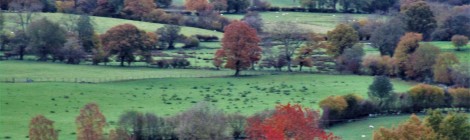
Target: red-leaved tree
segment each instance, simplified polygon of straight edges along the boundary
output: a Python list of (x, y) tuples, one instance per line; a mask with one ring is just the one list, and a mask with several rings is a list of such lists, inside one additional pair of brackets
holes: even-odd
[(258, 45), (260, 40), (255, 29), (250, 26), (244, 22), (239, 21), (235, 21), (225, 27), (224, 32), (225, 30), (224, 36), (222, 40), (222, 49), (224, 53), (224, 57), (225, 57), (227, 61), (225, 67), (236, 70), (235, 75), (238, 76), (241, 70), (245, 69), (250, 67), (252, 63), (254, 63), (259, 60), (260, 60), (261, 56), (261, 49)]
[(307, 140), (317, 139), (324, 140), (329, 140), (340, 139), (331, 133), (326, 133), (323, 129), (319, 128), (319, 114), (317, 111), (313, 111), (309, 109), (303, 108), (299, 104), (294, 105), (288, 104), (286, 105), (278, 105), (276, 109), (272, 115), (268, 116), (256, 115), (247, 119), (248, 124), (246, 129), (245, 129), (250, 138), (255, 140), (262, 139), (284, 139)]
[(94, 103), (90, 103), (86, 105), (80, 111), (80, 115), (76, 118), (77, 132), (77, 140), (99, 140), (103, 139), (103, 128), (106, 124), (106, 120), (104, 116), (100, 111), (98, 105)]
[(58, 138), (58, 136), (56, 132), (53, 127), (53, 124), (54, 122), (46, 118), (42, 115), (38, 115), (31, 120), (29, 127), (30, 128), (29, 132), (29, 136), (30, 140), (57, 140)]

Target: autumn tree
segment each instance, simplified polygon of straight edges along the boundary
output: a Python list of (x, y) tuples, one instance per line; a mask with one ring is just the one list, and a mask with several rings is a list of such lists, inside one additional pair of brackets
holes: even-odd
[(455, 46), (457, 51), (459, 51), (468, 44), (469, 40), (468, 37), (461, 35), (454, 35), (451, 40), (452, 40), (453, 45)]
[(470, 64), (468, 63), (461, 63), (456, 67), (452, 68), (451, 72), (452, 82), (453, 82), (455, 86), (459, 87), (463, 87), (470, 88)]
[(179, 139), (210, 139), (214, 140), (219, 139), (224, 139), (226, 136), (225, 130), (229, 127), (228, 126), (225, 115), (222, 111), (215, 108), (204, 103), (200, 103), (179, 115), (177, 117), (178, 122), (176, 128), (175, 127)]
[(359, 40), (359, 37), (357, 33), (351, 26), (344, 24), (339, 24), (341, 25), (337, 25), (335, 29), (327, 33), (328, 39), (328, 40), (331, 44), (331, 47), (327, 48), (327, 53), (328, 53), (336, 57), (342, 54), (345, 49), (353, 47)]
[(393, 56), (396, 48), (400, 39), (405, 33), (404, 25), (402, 21), (398, 18), (394, 18), (392, 19), (376, 29), (374, 32), (373, 30), (370, 40), (372, 46), (379, 49), (381, 55), (386, 55)]
[(305, 41), (305, 37), (303, 36), (305, 32), (304, 30), (294, 23), (286, 22), (278, 22), (269, 27), (269, 33), (270, 33), (273, 40), (281, 43), (281, 50), (280, 52), (287, 62), (288, 71), (292, 73), (292, 58), (298, 48), (302, 47), (301, 46)]
[(144, 31), (140, 30), (132, 24), (125, 24), (119, 25), (114, 27), (110, 29), (104, 34), (101, 37), (104, 48), (104, 50), (109, 52), (109, 54), (113, 54), (117, 55), (118, 61), (120, 61), (120, 65), (124, 67), (124, 62), (128, 62), (128, 65), (135, 60), (134, 54), (138, 52), (144, 50), (141, 48), (147, 48), (156, 44), (149, 44), (152, 42), (147, 39), (152, 38), (147, 36), (147, 35)]
[(318, 112), (310, 110), (311, 109), (303, 108), (299, 104), (294, 105), (288, 104), (286, 105), (278, 105), (272, 115), (266, 116), (266, 118), (262, 117), (256, 118), (248, 118), (248, 124), (246, 129), (249, 137), (256, 140), (261, 139), (330, 139), (340, 139), (331, 133), (326, 132), (319, 127), (319, 121), (318, 123), (319, 116)]
[(408, 92), (411, 98), (412, 104), (414, 111), (421, 111), (422, 109), (433, 108), (443, 107), (445, 100), (444, 102), (445, 97), (444, 90), (438, 87), (430, 85), (422, 84), (418, 84), (420, 85), (413, 86)]
[(30, 38), (30, 44), (34, 51), (38, 57), (38, 60), (43, 61), (47, 61), (50, 54), (53, 58), (51, 59), (55, 60), (60, 59), (57, 55), (60, 50), (63, 46), (66, 41), (66, 33), (65, 29), (61, 27), (58, 23), (55, 23), (45, 18), (43, 18), (43, 19), (35, 21), (28, 26), (27, 34)]
[(387, 109), (388, 105), (393, 97), (393, 85), (390, 80), (387, 76), (375, 76), (374, 79), (373, 83), (369, 86), (369, 91), (368, 93), (369, 99), (373, 100), (377, 105), (379, 108), (383, 109)]
[[(174, 25), (164, 25), (164, 26), (158, 29), (157, 28), (156, 34), (160, 35), (159, 36), (159, 41), (163, 48), (171, 49), (175, 49), (175, 42), (179, 40), (184, 36), (180, 34), (181, 28), (180, 26)], [(164, 46), (169, 45), (166, 47)]]
[(22, 29), (22, 31), (26, 31), (26, 29), (31, 22), (33, 18), (35, 13), (41, 11), (44, 5), (42, 4), (40, 0), (13, 0), (13, 1), (9, 3), (9, 9), (13, 11), (15, 11), (17, 16), (15, 17), (16, 22)]
[(459, 64), (459, 61), (455, 54), (451, 53), (441, 53), (436, 60), (436, 62), (433, 67), (434, 81), (441, 83), (448, 84), (452, 84), (451, 71), (452, 68), (456, 66), (455, 65)]
[(77, 132), (77, 139), (80, 140), (98, 140), (103, 139), (103, 129), (106, 124), (106, 120), (104, 116), (99, 109), (98, 105), (94, 103), (90, 103), (86, 105), (80, 110), (80, 115), (76, 118)]
[(32, 140), (56, 140), (58, 139), (58, 135), (53, 125), (54, 122), (48, 119), (42, 115), (38, 115), (32, 119), (29, 125), (29, 139)]
[(450, 96), (451, 94), (453, 98), (453, 104), (452, 102), (453, 107), (462, 108), (466, 108), (468, 111), (470, 108), (470, 89), (466, 88), (451, 88), (453, 89), (449, 89)]
[(223, 57), (224, 59), (225, 54), (223, 50), (220, 49), (216, 51), (213, 61), (213, 65), (215, 66), (217, 70), (221, 70), (220, 69), (222, 66), (224, 62)]
[(333, 124), (338, 121), (337, 118), (340, 118), (342, 114), (342, 113), (348, 106), (348, 104), (346, 100), (341, 96), (328, 96), (328, 97), (320, 101), (319, 105), (320, 107), (323, 111), (323, 113), (321, 117), (322, 122), (324, 126), (329, 126)]
[(433, 129), (436, 133), (440, 139), (459, 140), (470, 139), (470, 122), (468, 122), (468, 118), (466, 114), (462, 113), (459, 113), (451, 112), (447, 114), (443, 114), (441, 111), (437, 110), (431, 110), (427, 112), (427, 115), (424, 121), (426, 126), (427, 126)]
[(370, 74), (373, 75), (383, 75), (394, 76), (396, 72), (396, 64), (395, 59), (387, 55), (386, 56), (370, 55), (366, 55), (363, 59), (362, 63), (362, 67), (365, 68), (365, 71)]
[(238, 114), (232, 114), (228, 115), (226, 119), (228, 124), (231, 129), (230, 130), (232, 138), (237, 139), (241, 139), (246, 135), (244, 131), (247, 123), (247, 118), (244, 116), (237, 113)]
[(209, 4), (208, 0), (185, 0), (185, 6), (187, 10), (194, 11), (203, 11), (212, 9), (212, 5)]
[(395, 49), (394, 58), (397, 62), (396, 62), (398, 66), (399, 71), (398, 75), (400, 76), (404, 76), (406, 70), (406, 66), (409, 61), (411, 56), (416, 50), (420, 45), (419, 42), (422, 41), (422, 35), (417, 33), (406, 33), (405, 35), (401, 37), (400, 41), (398, 44), (397, 48)]
[(124, 7), (122, 11), (121, 11), (123, 16), (132, 19), (137, 19), (143, 21), (145, 16), (149, 13), (154, 9), (157, 7), (153, 1), (154, 0), (125, 0), (124, 3)]
[(99, 35), (95, 33), (92, 37), (94, 49), (93, 47), (92, 52), (92, 63), (93, 65), (97, 65), (102, 62), (106, 63), (104, 64), (106, 65), (109, 60), (109, 52), (105, 51), (100, 39)]
[(302, 69), (304, 66), (307, 67), (313, 67), (313, 60), (311, 56), (313, 55), (314, 48), (309, 46), (302, 46), (298, 51), (296, 56), (295, 61), (299, 66), (299, 71), (302, 71)]
[(359, 45), (355, 45), (354, 47), (350, 48), (346, 48), (342, 54), (336, 59), (337, 65), (336, 64), (338, 70), (341, 72), (350, 72), (356, 74), (360, 74), (362, 59), (365, 53), (364, 54), (363, 46)]
[(409, 32), (414, 32), (423, 34), (425, 39), (429, 39), (430, 35), (430, 34), (437, 26), (437, 21), (436, 21), (433, 13), (431, 10), (431, 8), (426, 2), (422, 1), (417, 1), (419, 2), (414, 2), (410, 4), (407, 8), (401, 11), (405, 16), (405, 21), (408, 33)]
[(426, 80), (431, 81), (433, 73), (432, 70), (434, 64), (435, 64), (436, 60), (440, 53), (440, 49), (438, 47), (428, 44), (423, 44), (425, 45), (420, 45), (416, 50), (411, 56), (409, 60), (410, 61), (406, 63), (406, 69), (407, 69), (405, 73), (406, 74), (408, 78), (415, 79), (422, 81)]
[(252, 59), (261, 57), (261, 48), (257, 45), (260, 41), (256, 33), (256, 30), (252, 28), (247, 24), (243, 22), (239, 21), (234, 21), (229, 25), (225, 27), (224, 32), (224, 36), (222, 40), (222, 49), (225, 54), (225, 57), (227, 61), (225, 65), (226, 68), (235, 69), (235, 76), (239, 76), (240, 71), (251, 66), (252, 62)]
[(426, 126), (419, 118), (419, 117), (413, 114), (407, 122), (401, 124), (397, 127), (396, 127), (389, 129), (385, 128), (381, 128), (378, 130), (374, 131), (373, 138), (375, 140), (395, 140), (408, 139), (412, 139), (419, 138), (429, 140), (437, 140), (438, 138), (437, 134), (434, 132), (432, 128)]

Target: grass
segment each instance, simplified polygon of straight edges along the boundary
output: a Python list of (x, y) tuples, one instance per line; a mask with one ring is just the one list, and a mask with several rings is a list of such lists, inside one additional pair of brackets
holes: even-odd
[[(330, 30), (334, 29), (338, 24), (346, 21), (347, 20), (360, 19), (364, 19), (369, 17), (373, 15), (367, 14), (353, 14), (331, 13), (316, 13), (294, 12), (261, 12), (260, 14), (266, 26), (269, 26), (276, 22), (285, 21), (293, 22), (299, 24), (299, 26), (308, 29), (317, 33), (325, 33)], [(230, 19), (242, 19), (244, 15), (236, 14), (225, 14), (224, 16)]]
[(228, 70), (223, 70), (219, 71), (186, 69), (180, 69), (176, 70), (170, 69), (162, 69), (139, 67), (129, 67), (107, 66), (78, 65), (65, 65), (61, 63), (38, 62), (30, 61), (0, 61), (0, 72), (1, 70), (0, 80), (9, 80), (12, 78), (22, 79), (26, 78), (30, 78), (34, 80), (52, 80), (52, 79), (60, 81), (64, 78), (67, 82), (75, 79), (75, 78), (96, 80), (101, 79), (114, 79), (118, 80), (127, 79), (139, 79), (154, 78), (177, 77), (186, 77), (201, 76), (205, 77), (210, 76), (228, 76), (233, 74), (233, 72)]
[[(129, 20), (113, 18), (103, 17), (92, 17), (94, 24), (96, 32), (101, 34), (104, 33), (109, 29), (115, 26), (127, 23), (132, 24), (139, 28), (148, 32), (155, 32), (159, 28), (163, 27), (166, 24), (161, 24), (155, 23), (145, 22)], [(187, 36), (198, 34), (209, 35), (215, 35), (221, 38), (223, 33), (210, 30), (203, 29), (191, 27), (181, 27), (181, 33)], [(69, 21), (69, 14), (55, 13), (39, 13), (34, 16), (34, 20), (40, 19), (45, 17), (55, 22), (59, 22), (60, 23), (65, 21)], [(6, 29), (19, 28), (13, 19), (14, 19), (15, 14), (11, 13), (5, 13), (6, 18)], [(71, 15), (74, 16), (76, 15)]]
[[(396, 127), (400, 124), (407, 121), (410, 117), (410, 113), (405, 115), (388, 116), (373, 118), (366, 118), (363, 120), (347, 123), (337, 125), (330, 128), (328, 130), (332, 132), (336, 135), (341, 137), (345, 139), (358, 140), (368, 140), (372, 139), (374, 131), (379, 129), (382, 127), (387, 128)], [(424, 119), (425, 115), (423, 114), (418, 114), (418, 116), (422, 119)], [(374, 128), (369, 128), (369, 124), (374, 126)], [(363, 138), (362, 135), (366, 135)], [(469, 117), (469, 121), (470, 123), (470, 119)]]
[[(295, 1), (295, 2), (292, 0), (266, 0), (271, 3), (271, 6), (282, 7), (295, 7), (300, 6), (299, 1)], [(185, 0), (173, 0), (173, 3), (172, 4), (176, 6), (183, 6), (185, 2)]]
[[(35, 115), (42, 114), (55, 121), (55, 128), (61, 130), (59, 134), (61, 139), (74, 139), (75, 135), (71, 134), (75, 131), (74, 119), (79, 114), (79, 109), (87, 103), (94, 102), (98, 104), (110, 123), (117, 121), (119, 115), (127, 110), (135, 110), (155, 113), (161, 116), (167, 116), (176, 114), (190, 107), (197, 102), (206, 101), (228, 113), (239, 112), (245, 115), (249, 115), (267, 109), (271, 109), (278, 103), (299, 103), (306, 107), (318, 109), (318, 102), (325, 97), (332, 95), (342, 95), (350, 93), (355, 93), (365, 97), (368, 85), (373, 81), (371, 76), (340, 75), (286, 74), (288, 75), (272, 75), (237, 78), (233, 77), (217, 78), (169, 78), (137, 80), (92, 84), (64, 83), (56, 82), (12, 83), (0, 83), (0, 125), (1, 137), (9, 136), (13, 139), (26, 139), (29, 120)], [(35, 76), (49, 75), (58, 77), (70, 75), (75, 76), (79, 75), (84, 77), (100, 75), (106, 76), (123, 75), (128, 75), (132, 73), (166, 75), (171, 71), (150, 73), (145, 69), (81, 66), (74, 66), (62, 64), (40, 64), (35, 65), (31, 62), (2, 61), (2, 72), (0, 76), (7, 77), (16, 73), (24, 73), (24, 75)], [(395, 91), (400, 92), (407, 90), (414, 84), (398, 80), (393, 80)], [(8, 69), (4, 67), (15, 67)]]
[[(428, 43), (437, 47), (440, 48), (441, 52), (447, 52), (454, 53), (460, 61), (462, 63), (470, 63), (470, 45), (466, 45), (468, 46), (461, 49), (463, 50), (459, 51), (456, 51), (455, 47), (453, 46), (452, 42), (448, 41), (436, 41), (432, 42), (422, 42), (422, 44), (427, 43)], [(370, 46), (365, 46), (364, 49), (367, 55), (368, 54), (380, 55), (380, 53), (378, 49)]]

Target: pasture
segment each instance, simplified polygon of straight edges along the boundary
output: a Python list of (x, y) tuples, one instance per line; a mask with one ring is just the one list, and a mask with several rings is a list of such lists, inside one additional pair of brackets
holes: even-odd
[[(289, 0), (266, 0), (271, 3), (271, 6), (280, 7), (295, 7), (300, 6), (299, 1)], [(185, 2), (185, 0), (173, 0), (172, 3), (173, 1), (172, 5), (177, 6), (183, 6)]]
[[(1, 130), (0, 138), (9, 137), (13, 139), (26, 139), (28, 128), (29, 119), (35, 115), (42, 114), (55, 121), (56, 128), (60, 130), (59, 134), (61, 139), (75, 139), (74, 121), (81, 107), (87, 103), (92, 102), (98, 103), (111, 128), (117, 120), (120, 114), (127, 110), (135, 110), (155, 113), (161, 116), (173, 115), (186, 109), (195, 103), (203, 101), (208, 102), (228, 113), (238, 112), (244, 115), (249, 115), (267, 109), (271, 109), (278, 103), (298, 103), (309, 108), (319, 109), (318, 102), (328, 96), (355, 93), (366, 98), (368, 85), (372, 82), (372, 77), (368, 76), (340, 75), (287, 74), (286, 74), (279, 75), (269, 75), (238, 78), (232, 77), (198, 78), (164, 78), (137, 80), (127, 80), (103, 83), (83, 83), (43, 82), (21, 83), (0, 83), (0, 103), (0, 119)], [(8, 61), (2, 63), (1, 77), (15, 76), (15, 73), (3, 73), (17, 68), (16, 73), (31, 76), (38, 76), (53, 75), (57, 77), (70, 75), (83, 77), (133, 75), (130, 73), (142, 74), (165, 75), (170, 71), (160, 73), (155, 69), (78, 66), (73, 66), (62, 64), (40, 64), (35, 65), (31, 62), (22, 62)], [(400, 80), (393, 80), (396, 92), (403, 92), (409, 89), (414, 83), (405, 82)], [(45, 65), (40, 68), (36, 65)], [(10, 69), (5, 69), (7, 64)], [(151, 69), (155, 73), (149, 73)], [(198, 72), (192, 70), (193, 74)]]
[[(96, 32), (100, 34), (104, 33), (111, 28), (118, 25), (125, 24), (132, 24), (139, 28), (139, 29), (144, 30), (148, 32), (155, 32), (159, 28), (163, 27), (166, 24), (161, 24), (155, 23), (145, 22), (130, 20), (114, 18), (105, 17), (101, 17), (91, 16), (92, 20), (94, 24)], [(34, 15), (33, 20), (37, 20), (43, 18), (47, 18), (52, 21), (60, 23), (69, 22), (73, 22), (78, 18), (76, 15), (72, 15), (59, 13), (38, 13)], [(216, 36), (220, 38), (222, 37), (222, 33), (220, 32), (209, 30), (191, 27), (181, 27), (181, 33), (187, 36), (198, 34), (207, 35), (212, 35)], [(16, 15), (13, 13), (5, 13), (6, 19), (6, 25), (5, 29), (12, 29), (19, 28), (15, 22)]]
[[(298, 24), (299, 26), (314, 32), (317, 33), (326, 33), (330, 30), (334, 29), (336, 25), (347, 22), (351, 22), (352, 20), (356, 20), (365, 19), (370, 17), (374, 17), (374, 15), (368, 14), (354, 14), (332, 13), (316, 13), (294, 12), (261, 12), (260, 14), (266, 27), (268, 27), (274, 23), (283, 21), (288, 22), (292, 22)], [(237, 14), (224, 14), (224, 16), (230, 19), (235, 19), (239, 20), (243, 18), (243, 15)], [(386, 17), (381, 17), (384, 18)]]

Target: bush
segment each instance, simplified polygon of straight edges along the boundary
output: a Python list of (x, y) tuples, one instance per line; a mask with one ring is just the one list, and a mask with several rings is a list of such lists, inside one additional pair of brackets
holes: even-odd
[(183, 48), (195, 48), (199, 47), (200, 43), (199, 39), (195, 37), (190, 37), (186, 39), (185, 39)]
[(369, 86), (369, 93), (368, 91), (369, 99), (370, 99), (376, 103), (380, 109), (385, 109), (386, 111), (389, 107), (389, 102), (393, 96), (393, 86), (388, 77), (384, 76), (376, 76), (374, 79), (373, 83)]
[(469, 41), (468, 37), (461, 35), (454, 35), (451, 39), (453, 44), (456, 48), (457, 52), (458, 51), (462, 50), (460, 49), (467, 45)]
[(465, 109), (470, 110), (470, 89), (466, 88), (453, 88), (448, 90), (450, 94), (453, 98), (452, 106), (454, 107), (461, 108), (467, 108)]
[(203, 103), (201, 103), (188, 110), (177, 116), (176, 115), (177, 120), (176, 131), (178, 135), (179, 139), (226, 139), (227, 137), (225, 131), (228, 127), (227, 121), (223, 111), (216, 109), (213, 107)]
[(170, 66), (169, 61), (164, 59), (160, 60), (156, 60), (156, 62), (152, 65), (155, 65), (159, 68), (169, 68)]
[(371, 113), (376, 111), (375, 105), (370, 102), (365, 100), (361, 97), (354, 94), (347, 94), (349, 95), (337, 96), (330, 96), (320, 102), (320, 107), (324, 110), (321, 119), (324, 126), (330, 126), (342, 122), (346, 121), (348, 119), (353, 119), (366, 116)]
[(216, 42), (220, 39), (216, 36), (210, 35), (202, 35), (198, 34), (194, 36), (201, 42)]
[(445, 107), (445, 97), (444, 90), (438, 87), (430, 85), (423, 84), (419, 84), (411, 88), (408, 92), (409, 96), (410, 95), (412, 107), (413, 107), (413, 111), (420, 111), (424, 109), (430, 108), (434, 108)]
[(395, 61), (392, 57), (388, 56), (381, 56), (383, 57), (376, 55), (367, 55), (363, 58), (362, 65), (363, 69), (364, 67), (365, 72), (371, 75), (387, 75), (391, 76), (395, 75), (396, 65)]
[(184, 68), (190, 65), (190, 63), (187, 59), (183, 58), (172, 58), (174, 59), (170, 60), (170, 65), (174, 68)]

